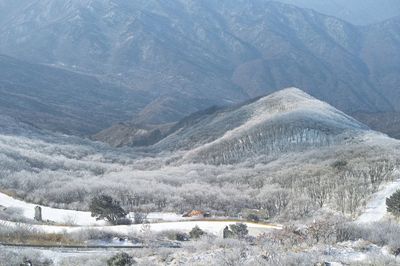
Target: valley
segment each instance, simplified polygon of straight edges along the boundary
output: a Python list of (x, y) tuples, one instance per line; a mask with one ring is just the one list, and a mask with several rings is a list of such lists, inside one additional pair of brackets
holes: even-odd
[[(218, 212), (224, 210), (224, 214), (235, 214), (244, 209), (262, 208), (268, 210), (268, 216), (273, 217), (286, 209), (293, 194), (287, 184), (298, 187), (301, 194), (306, 187), (311, 209), (318, 201), (307, 187), (308, 181), (326, 189), (326, 195), (320, 201), (329, 200), (331, 204), (339, 204), (329, 194), (341, 189), (346, 194), (348, 188), (338, 185), (344, 182), (358, 182), (362, 189), (373, 192), (378, 184), (392, 177), (387, 176), (396, 164), (398, 142), (368, 128), (330, 106), (296, 89), (287, 89), (235, 108), (230, 108), (195, 118), (194, 122), (177, 129), (154, 145), (140, 148), (111, 149), (101, 143), (86, 141), (77, 138), (54, 134), (50, 135), (36, 132), (34, 128), (31, 137), (2, 135), (0, 142), (3, 153), (3, 165), (0, 171), (2, 188), (14, 191), (18, 197), (38, 204), (87, 210), (89, 199), (100, 190), (109, 195), (115, 195), (124, 207), (133, 208), (143, 204), (151, 211), (173, 208), (179, 212), (196, 207), (205, 208)], [(376, 184), (363, 183), (362, 176), (377, 168), (380, 172)], [(348, 202), (340, 202), (341, 207), (353, 213), (363, 204), (360, 198), (357, 206), (348, 206)], [(339, 162), (344, 162), (343, 168), (334, 166)], [(130, 205), (133, 199), (141, 204)], [(388, 154), (383, 159), (377, 154)], [(231, 186), (232, 180), (236, 180), (236, 185)], [(333, 174), (342, 178), (330, 178)], [(363, 156), (364, 162), (358, 161)], [(281, 195), (278, 199), (273, 195)]]
[(395, 0), (104, 0), (0, 0), (0, 266), (264, 266), (400, 266), (400, 2)]
[[(0, 193), (0, 205), (15, 212), (2, 222), (3, 232), (25, 232), (27, 241), (40, 235), (62, 237), (64, 245), (80, 243), (106, 243), (102, 235), (132, 239), (143, 244), (150, 235), (168, 243), (167, 232), (179, 232), (187, 235), (195, 226), (219, 240), (225, 227), (239, 223), (245, 224), (249, 237), (260, 238), (289, 233), (290, 221), (296, 221), (297, 226), (311, 228), (316, 225), (308, 221), (309, 217), (329, 215), (345, 220), (351, 226), (356, 217), (365, 224), (385, 222), (382, 200), (397, 189), (398, 171), (399, 141), (374, 131), (331, 106), (310, 96), (297, 88), (289, 88), (236, 106), (216, 109), (190, 116), (178, 123), (159, 141), (152, 145), (133, 148), (113, 148), (101, 143), (70, 136), (42, 131), (28, 125), (16, 123), (11, 127), (10, 119), (3, 119), (12, 130), (12, 136), (6, 129), (0, 136), (0, 147), (3, 151), (0, 183), (10, 196)], [(104, 220), (97, 221), (90, 213), (90, 201), (100, 192), (116, 199), (132, 218), (137, 213), (143, 213), (149, 220), (150, 224), (116, 225), (107, 225)], [(194, 209), (207, 210), (212, 218), (183, 218), (181, 214)], [(43, 224), (33, 220), (34, 210), (36, 205), (42, 205)]]

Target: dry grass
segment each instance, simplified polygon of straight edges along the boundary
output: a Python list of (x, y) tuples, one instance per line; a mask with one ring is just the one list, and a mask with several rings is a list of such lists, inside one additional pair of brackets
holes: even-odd
[(77, 242), (70, 238), (62, 234), (30, 234), (32, 235), (25, 236), (21, 238), (20, 237), (10, 236), (0, 236), (0, 242), (7, 244), (18, 244), (41, 245), (73, 245), (82, 244), (78, 242)]
[(0, 229), (0, 242), (6, 244), (19, 244), (42, 245), (74, 245), (82, 243), (77, 241), (65, 234), (57, 233), (46, 233), (36, 230), (35, 230), (28, 226), (24, 225), (19, 225), (16, 227), (9, 227), (1, 224)]

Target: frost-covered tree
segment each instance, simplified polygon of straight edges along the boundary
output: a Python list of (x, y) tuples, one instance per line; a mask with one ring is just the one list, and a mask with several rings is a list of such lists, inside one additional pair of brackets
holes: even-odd
[(386, 198), (387, 211), (391, 213), (396, 216), (400, 216), (400, 190), (397, 190), (395, 193), (388, 198)]
[(89, 208), (91, 212), (91, 216), (96, 218), (98, 220), (104, 219), (112, 223), (112, 224), (116, 224), (117, 223), (119, 219), (124, 218), (127, 214), (125, 210), (120, 206), (119, 202), (115, 200), (111, 197), (107, 195), (99, 195), (101, 196), (94, 197), (91, 202)]

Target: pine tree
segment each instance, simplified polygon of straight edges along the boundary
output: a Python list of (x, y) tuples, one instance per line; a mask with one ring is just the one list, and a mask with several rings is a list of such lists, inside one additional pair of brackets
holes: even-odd
[(386, 198), (387, 211), (391, 213), (396, 216), (400, 216), (400, 190), (398, 190), (388, 198)]
[(127, 214), (124, 209), (120, 206), (119, 202), (115, 200), (111, 197), (106, 195), (99, 195), (101, 196), (94, 197), (91, 202), (89, 208), (91, 212), (91, 216), (96, 218), (98, 220), (104, 219), (112, 223), (112, 224), (116, 224), (117, 223), (119, 219), (124, 218)]

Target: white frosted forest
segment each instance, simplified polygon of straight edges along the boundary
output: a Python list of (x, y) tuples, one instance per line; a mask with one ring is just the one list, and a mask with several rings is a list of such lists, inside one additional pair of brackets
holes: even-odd
[[(357, 122), (326, 104), (312, 98), (297, 89), (288, 89), (236, 109), (236, 113), (253, 111), (242, 125), (206, 143), (192, 127), (184, 127), (154, 146), (168, 145), (171, 149), (157, 154), (151, 146), (148, 150), (131, 148), (113, 149), (102, 144), (63, 135), (24, 129), (24, 133), (10, 135), (5, 131), (0, 137), (1, 160), (0, 183), (3, 188), (11, 191), (20, 198), (34, 203), (57, 207), (87, 210), (89, 199), (100, 192), (112, 195), (128, 210), (142, 209), (148, 212), (161, 211), (171, 211), (182, 212), (189, 209), (204, 209), (225, 215), (236, 215), (246, 209), (264, 209), (270, 219), (284, 217), (297, 218), (305, 216), (322, 207), (326, 207), (355, 216), (361, 211), (370, 195), (376, 191), (380, 184), (395, 179), (394, 171), (398, 163), (399, 143), (382, 134), (370, 131)], [(193, 137), (199, 140), (192, 143), (192, 149), (178, 148), (173, 149), (172, 140), (180, 137), (187, 141)], [(230, 109), (217, 115), (218, 123), (231, 114)], [(261, 113), (257, 113), (257, 109), (266, 109)]]
[(400, 0), (394, 0), (105, 0), (0, 0), (0, 266), (302, 266), (398, 266), (400, 261)]
[[(139, 265), (159, 265), (164, 260), (185, 265), (196, 263), (214, 265), (306, 265), (310, 261), (340, 261), (348, 263), (398, 263), (395, 254), (400, 228), (385, 211), (385, 197), (394, 192), (400, 179), (399, 167), (400, 143), (383, 134), (373, 131), (327, 104), (319, 101), (297, 89), (291, 88), (239, 106), (218, 109), (214, 112), (206, 112), (190, 118), (158, 143), (147, 147), (131, 148), (112, 148), (106, 144), (86, 139), (40, 130), (5, 116), (0, 117), (0, 185), (2, 189), (0, 204), (4, 210), (0, 212), (0, 237), (14, 241), (34, 239), (40, 243), (54, 237), (66, 244), (139, 246), (141, 251), (128, 251)], [(69, 250), (44, 252), (33, 248), (15, 250), (11, 247), (4, 247), (0, 254), (0, 259), (18, 262), (25, 256), (33, 257), (38, 265), (103, 265), (113, 256), (119, 257), (120, 253), (73, 252)], [(130, 225), (109, 225), (103, 220), (97, 221), (92, 217), (89, 206), (97, 195), (111, 195), (127, 213)], [(226, 230), (239, 221), (246, 227), (246, 237), (225, 238)], [(211, 220), (198, 220), (181, 216), (191, 210), (204, 210), (212, 216)], [(33, 221), (37, 205), (42, 207), (43, 222)], [(191, 235), (196, 227), (206, 235), (196, 240)], [(188, 243), (175, 241), (188, 236), (192, 237)]]

